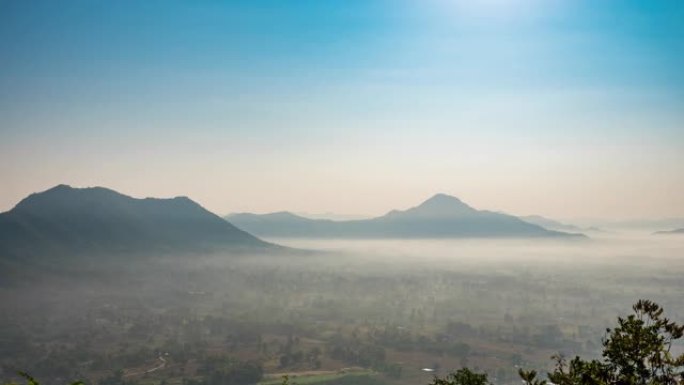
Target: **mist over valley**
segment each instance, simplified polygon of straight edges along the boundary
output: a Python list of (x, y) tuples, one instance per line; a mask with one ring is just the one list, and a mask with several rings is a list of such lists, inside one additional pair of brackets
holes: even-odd
[(171, 0), (0, 0), (0, 385), (684, 385), (684, 5), (684, 1), (466, 0), (185, 1)]

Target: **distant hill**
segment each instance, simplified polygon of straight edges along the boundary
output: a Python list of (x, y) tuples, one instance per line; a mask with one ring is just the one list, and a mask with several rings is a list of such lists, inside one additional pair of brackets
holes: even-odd
[(574, 220), (573, 223), (588, 226), (598, 226), (602, 229), (613, 230), (621, 230), (656, 231), (660, 229), (677, 229), (684, 228), (684, 218), (672, 217), (674, 218), (646, 219), (612, 220), (608, 219), (587, 218)]
[(528, 216), (523, 216), (519, 218), (529, 223), (535, 224), (550, 230), (562, 231), (579, 232), (583, 230), (576, 226), (564, 223), (538, 215), (532, 215)]
[(288, 212), (282, 212), (262, 215), (245, 213), (231, 215), (226, 218), (239, 227), (260, 236), (279, 237), (319, 237), (342, 238), (447, 238), (488, 237), (585, 237), (580, 234), (572, 234), (544, 229), (540, 226), (526, 222), (514, 216), (472, 208), (457, 198), (443, 194), (437, 194), (418, 206), (402, 211), (394, 210), (383, 216), (364, 220), (337, 221), (308, 219)]
[[(334, 221), (327, 219), (310, 219), (288, 212), (287, 211), (264, 214), (240, 213), (227, 216), (224, 218), (240, 228), (247, 231), (258, 230), (253, 233), (262, 236), (304, 237), (325, 237), (332, 233), (344, 231), (347, 223), (343, 221)], [(356, 221), (349, 221), (353, 223)]]
[(371, 217), (367, 215), (344, 214), (340, 214), (331, 212), (319, 213), (297, 212), (296, 211), (295, 215), (306, 218), (311, 219), (324, 219), (336, 221), (353, 220), (367, 219)]
[(559, 221), (541, 216), (537, 215), (532, 215), (528, 216), (524, 216), (518, 217), (525, 221), (545, 228), (549, 230), (576, 233), (592, 232), (599, 233), (604, 233), (605, 231), (599, 228), (591, 226), (592, 227), (581, 227), (570, 224), (563, 223)]
[(679, 228), (681, 229), (677, 229), (666, 231), (659, 231), (654, 234), (663, 235), (684, 235), (684, 228)]
[(186, 197), (167, 199), (144, 198), (136, 199), (102, 187), (86, 188), (75, 188), (65, 185), (60, 185), (46, 191), (30, 195), (8, 212), (0, 213), (0, 258), (38, 257), (50, 255), (104, 254), (193, 252), (226, 249), (238, 251), (262, 250), (278, 248), (239, 229)]

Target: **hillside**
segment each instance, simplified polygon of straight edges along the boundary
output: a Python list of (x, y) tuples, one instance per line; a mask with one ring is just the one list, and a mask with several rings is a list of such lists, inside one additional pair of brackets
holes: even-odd
[(86, 188), (74, 188), (64, 185), (60, 185), (43, 192), (32, 194), (17, 204), (12, 210), (0, 214), (0, 257), (39, 257), (49, 255), (76, 255), (81, 254), (193, 252), (226, 249), (245, 251), (270, 249), (275, 247), (237, 228), (186, 197), (178, 197), (170, 199), (158, 199), (152, 198), (136, 199), (102, 187)]

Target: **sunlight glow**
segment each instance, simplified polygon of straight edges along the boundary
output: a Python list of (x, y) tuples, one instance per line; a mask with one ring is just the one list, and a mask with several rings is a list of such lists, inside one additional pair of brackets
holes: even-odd
[(519, 18), (536, 14), (552, 5), (556, 1), (551, 1), (543, 2), (539, 0), (437, 0), (440, 10), (448, 12), (453, 16), (463, 19), (488, 19), (503, 20)]

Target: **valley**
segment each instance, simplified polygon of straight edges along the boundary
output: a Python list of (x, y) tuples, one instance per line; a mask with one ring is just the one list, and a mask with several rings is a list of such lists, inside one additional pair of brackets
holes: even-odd
[[(494, 245), (478, 240), (426, 241), (285, 239), (267, 239), (296, 249), (319, 250), (317, 254), (232, 256), (219, 254), (153, 258), (123, 266), (116, 272), (73, 266), (58, 275), (37, 273), (34, 279), (17, 287), (1, 288), (0, 340), (4, 341), (2, 368), (31, 367), (34, 374), (52, 384), (74, 377), (102, 384), (211, 384), (226, 375), (271, 384), (287, 373), (293, 383), (334, 383), (411, 384), (428, 382), (432, 376), (466, 365), (487, 372), (496, 384), (517, 384), (517, 367), (550, 369), (552, 354), (593, 356), (598, 352), (603, 331), (638, 298), (650, 298), (662, 303), (674, 320), (684, 318), (682, 297), (684, 264), (680, 257), (683, 245), (677, 239), (666, 242), (645, 238), (596, 239), (590, 243), (501, 240)], [(3, 376), (13, 376), (6, 368)]]

